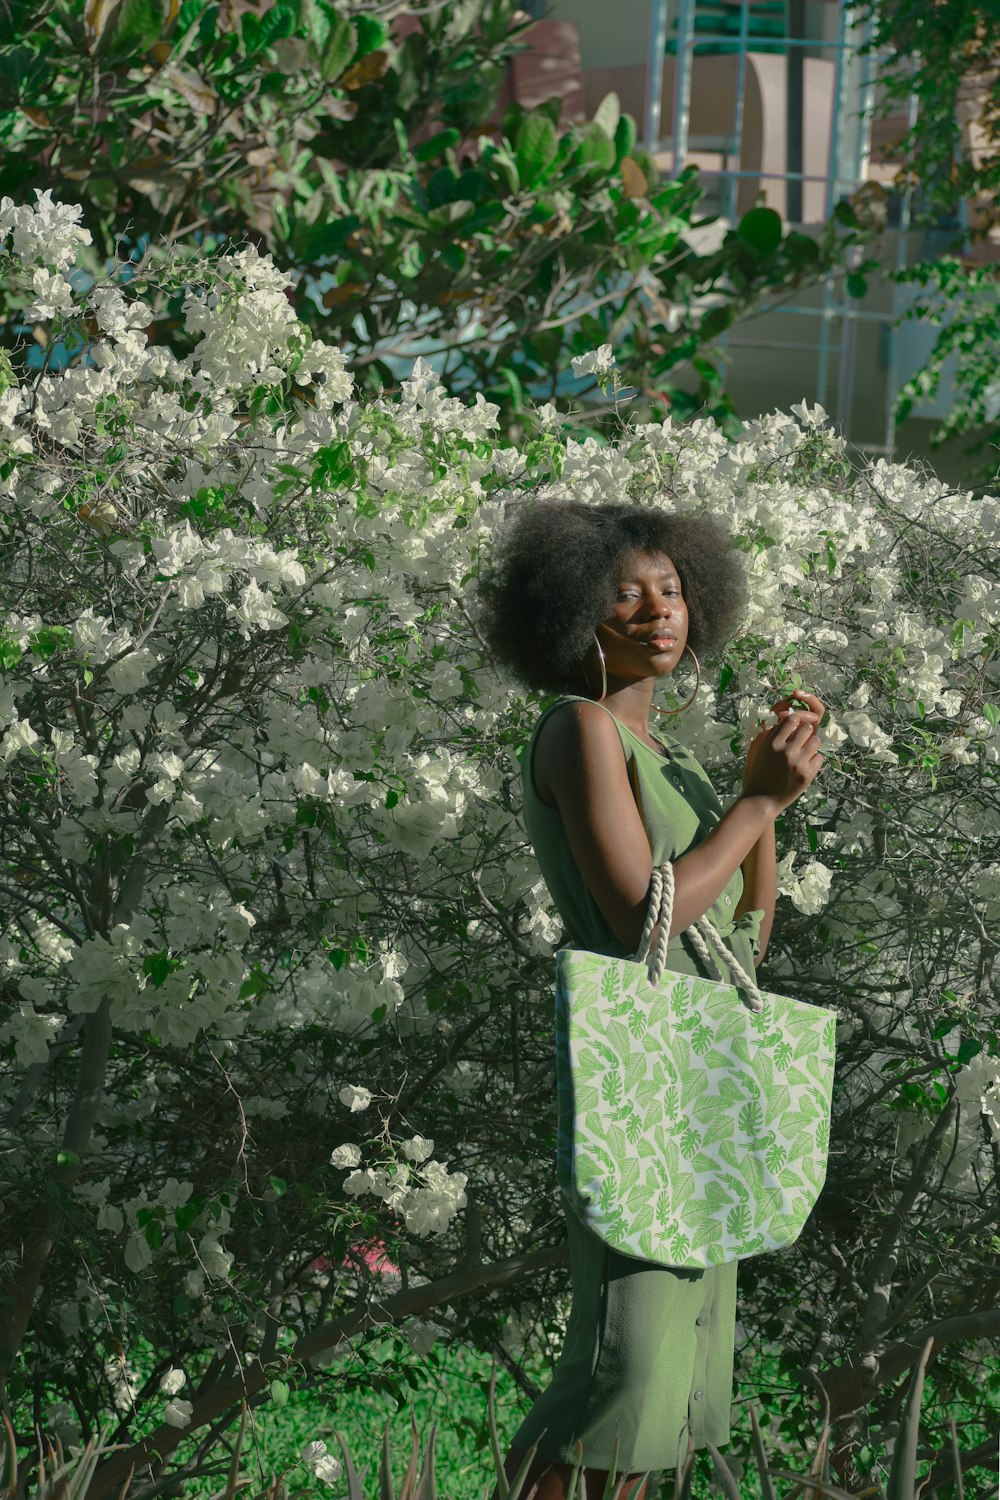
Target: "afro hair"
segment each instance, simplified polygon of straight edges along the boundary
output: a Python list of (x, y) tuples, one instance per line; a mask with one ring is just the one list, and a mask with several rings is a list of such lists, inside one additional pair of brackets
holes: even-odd
[(500, 528), (490, 557), (483, 566), (477, 588), (479, 630), (494, 660), (523, 685), (542, 692), (579, 692), (585, 685), (580, 671), (596, 625), (613, 613), (622, 562), (630, 551), (668, 555), (677, 570), (689, 616), (688, 642), (700, 658), (719, 651), (734, 632), (747, 606), (743, 562), (727, 529), (709, 515), (672, 513), (620, 503), (590, 505), (572, 501), (527, 501), (520, 504)]

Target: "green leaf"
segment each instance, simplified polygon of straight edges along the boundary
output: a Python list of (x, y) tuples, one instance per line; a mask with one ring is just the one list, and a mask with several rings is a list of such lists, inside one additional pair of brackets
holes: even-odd
[(833, 212), (833, 217), (835, 221), (843, 226), (851, 228), (861, 228), (860, 221), (854, 209), (848, 201), (842, 199), (836, 205)]
[(21, 100), (29, 100), (34, 90), (44, 85), (48, 71), (43, 61), (31, 48), (22, 46), (4, 46), (0, 51), (0, 106), (11, 107)]
[(435, 208), (451, 202), (454, 197), (457, 184), (456, 176), (449, 167), (442, 167), (432, 173), (427, 182), (426, 187), (427, 200), (430, 205)]
[(175, 1210), (174, 1219), (176, 1227), (179, 1231), (184, 1232), (192, 1226), (203, 1210), (204, 1206), (203, 1200), (199, 1198), (193, 1198), (185, 1204), (180, 1206)]
[(154, 988), (160, 988), (170, 972), (173, 966), (166, 951), (146, 955), (143, 960), (142, 967), (142, 972), (152, 979)]
[(176, 28), (176, 34), (181, 37), (194, 23), (201, 18), (206, 8), (204, 0), (183, 0), (177, 15)]
[(354, 56), (356, 41), (354, 29), (349, 21), (343, 18), (337, 18), (332, 23), (320, 56), (320, 70), (322, 78), (328, 82), (335, 80), (345, 69)]
[(515, 140), (520, 126), (526, 116), (526, 112), (523, 105), (515, 101), (505, 107), (501, 117), (500, 132), (503, 139), (511, 142)]
[(955, 1059), (958, 1064), (963, 1065), (970, 1061), (982, 1052), (982, 1043), (972, 1038), (966, 1038), (961, 1042)]
[(515, 155), (518, 171), (522, 186), (528, 188), (533, 187), (544, 175), (556, 156), (558, 149), (558, 142), (555, 128), (550, 119), (543, 115), (531, 114), (524, 119), (517, 133)]
[(30, 638), (30, 647), (32, 654), (43, 660), (49, 660), (59, 649), (72, 646), (72, 637), (68, 628), (61, 626), (43, 626), (32, 634)]
[(312, 485), (314, 489), (329, 490), (344, 486), (355, 477), (355, 470), (351, 457), (349, 445), (343, 441), (323, 447), (317, 452), (312, 477)]
[(607, 173), (615, 164), (615, 149), (613, 141), (599, 125), (592, 125), (586, 132), (579, 144), (575, 158), (580, 165), (598, 168)]
[(736, 231), (743, 241), (762, 254), (770, 254), (779, 246), (782, 236), (782, 222), (780, 216), (772, 209), (760, 205), (749, 211), (741, 220)]
[(356, 17), (354, 24), (357, 31), (357, 57), (361, 58), (383, 47), (388, 39), (389, 33), (386, 23), (379, 18), (365, 14)]
[(254, 965), (249, 976), (242, 984), (239, 993), (240, 1000), (265, 994), (271, 987), (269, 976), (263, 972), (259, 965)]
[(582, 334), (584, 347), (587, 349), (599, 347), (606, 341), (606, 329), (604, 324), (592, 315), (586, 313), (580, 320), (580, 330)]
[(789, 259), (803, 263), (814, 263), (819, 259), (820, 253), (819, 245), (810, 236), (791, 229), (785, 236), (782, 248)]
[[(294, 10), (289, 5), (275, 4), (262, 17), (257, 39), (258, 50), (263, 50), (280, 38), (287, 38), (294, 34), (297, 26), (297, 18)], [(281, 79), (284, 75), (271, 75)]]
[(417, 276), (423, 268), (426, 262), (426, 253), (422, 246), (412, 242), (406, 245), (399, 259), (397, 268), (400, 275), (409, 279)]
[(614, 133), (614, 142), (617, 160), (620, 161), (625, 157), (633, 155), (637, 139), (637, 130), (635, 122), (630, 115), (623, 114), (619, 120)]
[(846, 279), (846, 290), (849, 297), (856, 299), (862, 298), (866, 295), (867, 289), (867, 281), (865, 277), (858, 273), (850, 273)]
[(593, 118), (593, 124), (599, 127), (609, 139), (614, 139), (621, 117), (621, 112), (619, 96), (613, 91), (606, 95), (598, 106)]
[(277, 1379), (270, 1381), (268, 1389), (270, 1397), (274, 1406), (278, 1408), (284, 1407), (288, 1402), (290, 1394), (290, 1386), (282, 1380)]
[(559, 127), (562, 110), (562, 99), (556, 96), (534, 106), (533, 109), (535, 113), (543, 114), (551, 120), (554, 126)]
[(736, 317), (736, 307), (731, 303), (710, 310), (703, 318), (700, 327), (700, 334), (702, 341), (707, 342), (718, 337), (728, 329)]
[(992, 703), (984, 703), (982, 709), (983, 716), (989, 722), (991, 726), (996, 727), (1000, 721), (1000, 707)]
[[(512, 366), (502, 366), (500, 372), (506, 381), (509, 388), (515, 410), (519, 411), (524, 410), (527, 405), (523, 385), (519, 376)], [(617, 980), (617, 973), (609, 968), (602, 981), (602, 992), (607, 996), (608, 992), (606, 986)], [(610, 998), (613, 1000), (617, 999), (617, 986)]]
[(447, 150), (457, 145), (460, 139), (460, 133), (456, 128), (451, 127), (437, 133), (428, 140), (415, 147), (413, 154), (417, 162), (426, 163), (441, 155)]
[(161, 36), (166, 23), (161, 0), (121, 0), (110, 15), (100, 34), (96, 49), (97, 55), (105, 61), (118, 62), (145, 53)]
[(441, 258), (450, 271), (457, 274), (465, 269), (467, 259), (466, 252), (460, 244), (450, 243), (443, 246), (440, 252)]

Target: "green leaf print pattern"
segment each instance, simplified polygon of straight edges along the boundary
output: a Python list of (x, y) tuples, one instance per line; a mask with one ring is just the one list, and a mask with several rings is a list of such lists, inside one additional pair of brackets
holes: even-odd
[(669, 1265), (700, 1268), (790, 1245), (798, 1236), (825, 1180), (836, 1017), (828, 1010), (767, 993), (763, 1011), (752, 1013), (731, 984), (668, 973), (652, 991), (644, 965), (573, 948), (557, 953), (556, 1008), (559, 1119), (558, 1162), (560, 1184), (574, 1195), (587, 1224), (620, 1252)]

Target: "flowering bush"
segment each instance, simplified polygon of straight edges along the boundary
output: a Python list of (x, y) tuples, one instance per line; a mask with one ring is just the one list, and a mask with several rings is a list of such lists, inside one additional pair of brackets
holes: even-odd
[[(36, 1413), (87, 1433), (111, 1413), (124, 1449), (101, 1467), (89, 1493), (150, 1494), (163, 1470), (196, 1462), (191, 1435), (297, 1378), (331, 1389), (349, 1376), (352, 1343), (375, 1323), (429, 1315), (417, 1324), (498, 1347), (509, 1315), (547, 1331), (562, 1237), (554, 1184), (549, 987), (560, 929), (519, 822), (519, 762), (540, 704), (498, 677), (477, 636), (474, 582), (507, 506), (555, 493), (716, 512), (746, 551), (753, 597), (743, 633), (677, 729), (729, 796), (737, 790), (740, 740), (780, 688), (808, 683), (830, 703), (827, 772), (781, 821), (783, 898), (767, 983), (840, 1008), (842, 1073), (829, 1187), (799, 1247), (744, 1269), (747, 1357), (780, 1341), (785, 1371), (809, 1369), (858, 1444), (892, 1416), (895, 1384), (932, 1329), (939, 1390), (977, 1412), (990, 1400), (986, 1342), (1000, 1331), (986, 1272), (997, 1247), (995, 1164), (1000, 1142), (994, 959), (1000, 905), (997, 500), (971, 501), (910, 468), (879, 462), (856, 474), (819, 408), (768, 417), (731, 444), (711, 423), (624, 425), (614, 441), (569, 441), (549, 410), (511, 447), (497, 441), (495, 407), (449, 398), (419, 361), (398, 396), (355, 401), (342, 358), (290, 317), (281, 275), (252, 249), (185, 266), (152, 254), (91, 284), (71, 270), (81, 233), (74, 210), (42, 196), (31, 206), (0, 202), (0, 262), (9, 292), (66, 360), (15, 360), (0, 398), (4, 610), (0, 647), (0, 849), (4, 1251), (14, 1293), (0, 1308), (0, 1355), (9, 1406), (26, 1438)], [(192, 350), (183, 358), (145, 341), (148, 308), (167, 304), (186, 322)], [(375, 1242), (398, 1290), (357, 1249)]]

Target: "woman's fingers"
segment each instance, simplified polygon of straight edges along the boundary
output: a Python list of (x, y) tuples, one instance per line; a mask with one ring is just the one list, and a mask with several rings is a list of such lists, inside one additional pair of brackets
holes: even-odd
[(824, 760), (820, 750), (820, 739), (816, 730), (814, 715), (795, 714), (783, 722), (774, 732), (773, 747), (781, 752), (788, 766), (806, 785), (814, 779), (822, 767)]
[(778, 715), (789, 711), (814, 715), (818, 724), (826, 714), (825, 704), (817, 695), (803, 690), (794, 693), (780, 699), (772, 705), (772, 711)]
[(800, 742), (805, 744), (805, 739), (815, 734), (817, 721), (814, 714), (803, 712), (788, 714), (774, 731), (773, 744), (775, 748), (780, 749)]

